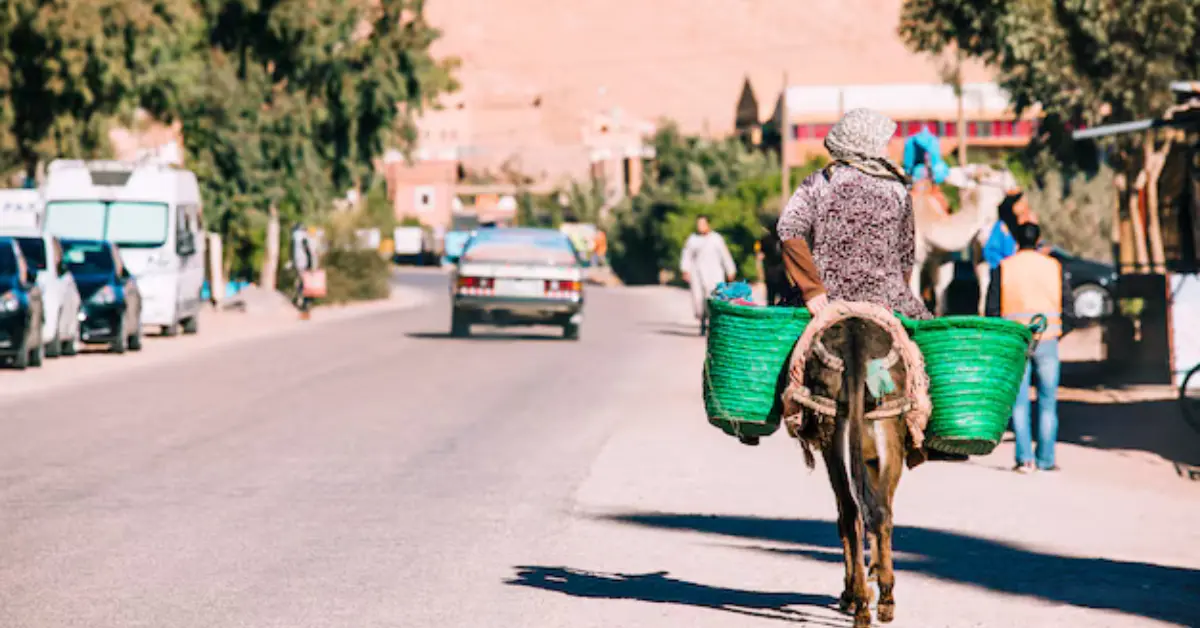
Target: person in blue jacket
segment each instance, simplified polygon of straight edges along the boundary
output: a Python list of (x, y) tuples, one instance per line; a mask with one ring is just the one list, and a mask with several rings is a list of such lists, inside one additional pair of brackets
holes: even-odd
[(992, 271), (998, 268), (1001, 262), (1016, 253), (1018, 249), (1017, 243), (1013, 235), (1019, 225), (1028, 222), (1036, 222), (1022, 192), (1014, 191), (1008, 195), (999, 207), (999, 218), (993, 226), (990, 235), (983, 248), (983, 256)]

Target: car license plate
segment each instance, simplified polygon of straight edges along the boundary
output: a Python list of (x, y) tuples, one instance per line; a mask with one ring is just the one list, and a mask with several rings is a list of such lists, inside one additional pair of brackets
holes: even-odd
[(543, 282), (539, 280), (495, 279), (494, 291), (497, 296), (522, 297), (538, 297), (543, 296), (544, 292)]

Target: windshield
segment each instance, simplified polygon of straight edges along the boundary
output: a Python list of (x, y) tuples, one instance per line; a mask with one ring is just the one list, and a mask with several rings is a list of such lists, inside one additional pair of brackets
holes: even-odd
[(45, 241), (41, 238), (24, 237), (15, 239), (27, 263), (40, 271), (47, 269)]
[(112, 274), (115, 270), (115, 264), (109, 246), (102, 242), (67, 241), (62, 241), (64, 260), (72, 273), (85, 274)]
[(7, 276), (16, 275), (18, 271), (18, 264), (16, 255), (13, 248), (12, 242), (4, 239), (0, 239), (0, 276)]
[(169, 208), (165, 203), (137, 202), (56, 201), (47, 204), (45, 230), (60, 237), (114, 242), (123, 247), (132, 248), (155, 248), (165, 243), (169, 225)]
[(543, 230), (528, 230), (491, 229), (479, 231), (469, 244), (462, 259), (471, 262), (500, 262), (573, 266), (578, 265), (579, 261), (575, 248), (564, 234), (555, 231)]

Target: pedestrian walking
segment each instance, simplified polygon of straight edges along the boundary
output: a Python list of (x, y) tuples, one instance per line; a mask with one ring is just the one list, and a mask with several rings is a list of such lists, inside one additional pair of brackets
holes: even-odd
[[(1071, 317), (1071, 304), (1066, 280), (1061, 264), (1054, 258), (1038, 249), (1041, 231), (1036, 223), (1026, 222), (1016, 226), (1014, 236), (1019, 251), (1002, 261), (992, 273), (987, 300), (986, 312), (990, 316), (999, 316), (1028, 325), (1039, 315), (1046, 317), (1047, 326), (1027, 367), (1013, 412), (1012, 423), (1016, 443), (1015, 472), (1028, 473), (1034, 470), (1057, 470), (1055, 447), (1058, 426), (1057, 392), (1060, 376), (1059, 342)], [(1037, 430), (1037, 450), (1033, 451), (1031, 388), (1036, 375), (1038, 413)]]
[(722, 281), (733, 281), (736, 276), (736, 265), (722, 235), (712, 230), (708, 216), (702, 215), (697, 218), (695, 232), (688, 237), (682, 253), (680, 267), (684, 281), (688, 282), (692, 296), (695, 316), (700, 321), (700, 332), (703, 336), (707, 331), (708, 315), (707, 299)]
[(296, 272), (295, 291), (294, 301), (303, 315), (307, 315), (311, 300), (306, 296), (304, 282), (306, 273), (316, 268), (316, 256), (313, 244), (306, 227), (302, 223), (298, 223), (292, 230), (291, 240), (292, 263)]
[(787, 279), (800, 290), (805, 304), (815, 314), (824, 309), (830, 300), (867, 302), (881, 305), (915, 319), (931, 318), (929, 311), (911, 292), (909, 280), (915, 261), (915, 230), (909, 177), (887, 157), (887, 149), (898, 125), (880, 113), (858, 108), (847, 113), (826, 136), (825, 146), (833, 160), (830, 166), (807, 177), (791, 197), (778, 222), (778, 233), (783, 245)]

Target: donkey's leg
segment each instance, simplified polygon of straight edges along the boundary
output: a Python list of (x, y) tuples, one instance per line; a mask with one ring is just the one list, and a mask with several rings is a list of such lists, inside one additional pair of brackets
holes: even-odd
[(829, 479), (837, 502), (838, 516), (837, 524), (839, 536), (842, 544), (845, 571), (843, 590), (839, 598), (839, 608), (844, 612), (850, 611), (854, 603), (854, 576), (852, 542), (856, 523), (859, 519), (859, 513), (854, 501), (840, 450), (835, 447), (831, 447), (823, 452)]
[(887, 623), (893, 620), (895, 615), (895, 602), (893, 594), (895, 579), (892, 550), (893, 526), (893, 500), (903, 469), (903, 463), (899, 455), (903, 451), (905, 427), (894, 422), (887, 428), (888, 442), (884, 445), (891, 454), (879, 470), (879, 487), (884, 503), (882, 519), (876, 532), (877, 542), (876, 546), (878, 553), (878, 573), (877, 578), (880, 596), (877, 611), (877, 618), (882, 623)]
[(868, 628), (871, 623), (870, 604), (872, 597), (872, 593), (867, 583), (866, 570), (864, 563), (864, 530), (861, 518), (856, 517), (851, 528), (852, 532), (846, 543), (850, 549), (850, 558), (852, 573), (854, 624), (855, 628)]

